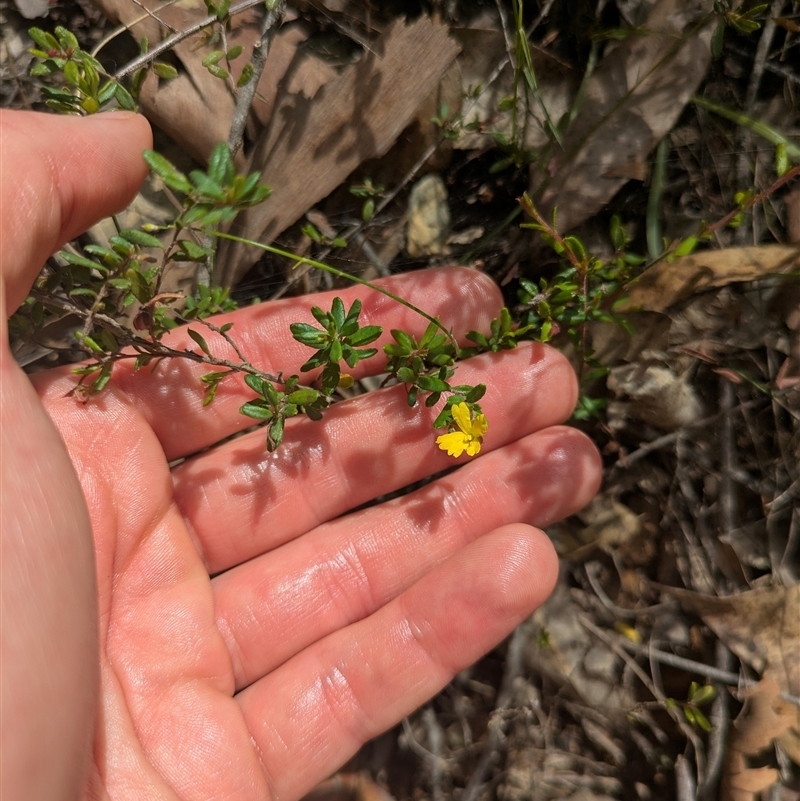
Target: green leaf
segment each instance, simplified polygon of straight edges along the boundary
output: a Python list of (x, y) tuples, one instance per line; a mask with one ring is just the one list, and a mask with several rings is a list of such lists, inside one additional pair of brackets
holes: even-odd
[(332, 394), (339, 384), (341, 372), (337, 362), (329, 362), (324, 366), (321, 378), (323, 389), (327, 395)]
[(107, 268), (96, 262), (79, 255), (63, 250), (58, 253), (62, 258), (70, 264), (94, 270), (98, 270), (105, 273), (108, 272)]
[(258, 420), (271, 420), (274, 416), (274, 412), (266, 405), (264, 401), (252, 401), (244, 404), (239, 410), (242, 415)]
[(60, 48), (65, 51), (67, 50), (80, 51), (79, 42), (73, 33), (67, 29), (61, 26), (55, 26), (54, 33), (58, 40)]
[(478, 402), (485, 394), (487, 387), (483, 384), (478, 384), (468, 390), (465, 396), (465, 401), (470, 404)]
[(356, 347), (369, 344), (379, 338), (382, 333), (382, 329), (380, 326), (370, 325), (361, 328), (355, 333), (349, 336), (348, 340), (350, 344)]
[(207, 67), (218, 64), (218, 63), (225, 55), (224, 51), (220, 50), (216, 50), (211, 52), (202, 59), (201, 63), (203, 67)]
[(405, 353), (409, 353), (416, 349), (416, 343), (410, 335), (404, 331), (399, 329), (391, 329), (390, 334), (401, 347)]
[(448, 383), (438, 378), (430, 376), (419, 376), (416, 383), (422, 389), (429, 392), (447, 392), (450, 388)]
[(282, 417), (278, 417), (268, 428), (267, 437), (267, 448), (269, 453), (273, 452), (281, 445), (284, 434), (284, 420)]
[(210, 356), (211, 354), (208, 348), (208, 346), (204, 338), (197, 332), (190, 328), (187, 331), (188, 335), (194, 340), (205, 354)]
[(775, 159), (775, 170), (778, 177), (781, 177), (789, 171), (791, 165), (790, 164), (786, 143), (782, 142), (776, 146)]
[(301, 388), (289, 394), (287, 397), (287, 402), (300, 406), (304, 406), (315, 402), (320, 397), (320, 393), (316, 390), (312, 388)]
[(342, 360), (343, 356), (342, 345), (341, 340), (335, 339), (331, 342), (330, 349), (330, 361), (336, 363)]
[(116, 89), (118, 85), (113, 81), (107, 81), (98, 92), (97, 97), (98, 102), (103, 106), (110, 102), (114, 98)]
[(134, 245), (153, 248), (164, 249), (161, 241), (157, 238), (140, 230), (134, 229), (125, 229), (119, 233), (119, 236)]
[(178, 170), (164, 157), (152, 150), (145, 150), (143, 154), (143, 158), (151, 170), (159, 176), (169, 188), (187, 195), (192, 190), (192, 186), (184, 174)]
[(220, 186), (230, 184), (233, 179), (235, 174), (235, 170), (229, 149), (226, 143), (221, 142), (214, 147), (209, 160), (208, 175), (211, 180)]
[(166, 80), (175, 79), (178, 75), (178, 71), (174, 66), (161, 62), (155, 62), (153, 65), (153, 70), (158, 77)]
[(695, 249), (698, 243), (698, 238), (695, 236), (689, 236), (680, 243), (674, 252), (677, 257), (684, 256), (691, 254)]
[(229, 49), (225, 55), (228, 61), (233, 61), (241, 55), (243, 51), (243, 45), (235, 45)]
[(321, 325), (327, 329), (331, 327), (333, 323), (331, 316), (320, 308), (316, 306), (312, 306), (310, 310), (312, 315)]
[(99, 374), (92, 382), (92, 387), (95, 392), (101, 392), (107, 385), (111, 378), (113, 367), (113, 362), (107, 362), (102, 368)]
[(207, 67), (209, 73), (215, 77), (220, 79), (225, 80), (229, 77), (228, 71), (224, 69), (214, 65)]
[(724, 36), (726, 25), (724, 20), (718, 23), (712, 35), (711, 42), (711, 49), (712, 59), (717, 60), (722, 54), (723, 50)]
[(264, 391), (263, 387), (264, 383), (263, 379), (258, 376), (250, 374), (245, 374), (244, 379), (248, 387), (260, 395), (264, 395)]
[(466, 334), (466, 340), (476, 343), (480, 347), (485, 348), (489, 348), (489, 342), (486, 336), (476, 331), (471, 331)]
[(78, 87), (80, 80), (80, 73), (77, 64), (73, 61), (68, 61), (65, 65), (63, 72), (64, 78), (66, 82), (75, 87)]
[[(331, 317), (335, 325), (336, 330), (341, 330), (345, 322), (345, 308), (342, 300), (338, 296), (333, 299), (331, 311)], [(360, 302), (356, 300), (351, 308), (351, 313), (358, 303), (358, 311), (360, 311)], [(358, 312), (356, 312), (357, 317)]]
[(93, 338), (78, 331), (75, 332), (75, 337), (78, 341), (80, 343), (92, 351), (98, 354), (104, 354), (104, 350)]
[(190, 180), (194, 184), (197, 195), (204, 196), (212, 199), (217, 202), (224, 203), (228, 200), (228, 195), (222, 187), (220, 182), (200, 170), (192, 170), (189, 175)]
[(177, 244), (181, 255), (181, 260), (196, 262), (204, 262), (213, 252), (212, 248), (201, 247), (189, 239), (178, 240)]
[(366, 200), (362, 208), (362, 220), (365, 222), (369, 222), (372, 218), (374, 214), (375, 210), (375, 201), (371, 198)]
[(251, 63), (248, 62), (244, 67), (240, 76), (237, 82), (237, 88), (240, 88), (248, 84), (252, 78), (254, 73), (254, 69)]
[(132, 111), (136, 110), (136, 103), (133, 96), (129, 93), (125, 87), (116, 82), (114, 96), (121, 108), (125, 110)]
[(314, 347), (322, 347), (327, 341), (327, 335), (322, 331), (307, 323), (292, 323), (290, 328), (293, 338), (302, 343)]
[(37, 44), (45, 51), (52, 50), (61, 50), (58, 42), (52, 34), (48, 33), (37, 27), (28, 28), (28, 33), (31, 38)]

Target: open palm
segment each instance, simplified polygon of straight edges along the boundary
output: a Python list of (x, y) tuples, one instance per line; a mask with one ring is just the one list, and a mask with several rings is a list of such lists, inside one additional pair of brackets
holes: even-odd
[[(490, 422), (481, 457), (401, 498), (351, 511), (454, 464), (435, 444), (429, 411), (408, 408), (401, 388), (382, 390), (332, 407), (322, 423), (292, 419), (281, 450), (268, 455), (261, 430), (228, 439), (247, 424), (237, 410), (250, 393), (241, 381), (223, 384), (212, 407), (203, 410), (198, 366), (173, 360), (154, 373), (119, 367), (109, 391), (83, 405), (67, 394), (76, 381), (66, 370), (37, 375), (34, 386), (46, 412), (2, 345), (3, 525), (3, 743), (16, 739), (15, 754), (6, 754), (2, 790), (24, 797), (57, 797), (71, 787), (76, 798), (297, 799), (344, 762), (359, 746), (405, 716), (501, 639), (548, 596), (557, 566), (548, 540), (536, 528), (581, 508), (598, 486), (599, 466), (593, 446), (575, 430), (555, 426), (569, 415), (577, 392), (569, 366), (555, 351), (535, 344), (461, 365), (458, 381), (490, 385), (482, 405)], [(2, 112), (4, 165), (0, 190), (6, 202), (21, 185), (29, 195), (16, 212), (4, 203), (0, 243), (7, 309), (17, 306), (45, 255), (67, 237), (122, 204), (142, 177), (137, 155), (148, 144), (146, 128), (135, 118), (87, 122)], [(502, 301), (492, 283), (476, 272), (454, 267), (392, 279), (391, 287), (457, 330), (486, 327)], [(242, 310), (226, 317), (247, 359), (268, 372), (295, 372), (309, 353), (288, 335), (289, 322), (310, 320), (308, 299), (293, 299)], [(420, 331), (426, 322), (374, 292), (351, 289), (339, 293), (347, 302), (362, 297), (364, 323)], [(192, 340), (178, 330), (172, 344), (190, 346)], [(227, 346), (207, 337), (222, 356)]]

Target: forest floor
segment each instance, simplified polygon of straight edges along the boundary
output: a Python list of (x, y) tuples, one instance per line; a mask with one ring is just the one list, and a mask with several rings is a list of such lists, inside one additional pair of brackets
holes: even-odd
[[(763, 7), (683, 0), (601, 0), (597, 3), (447, 0), (424, 4), (321, 0), (292, 7), (273, 45), (245, 133), (244, 156), (276, 188), (265, 213), (246, 216), (248, 234), (368, 277), (457, 262), (488, 273), (500, 284), (516, 320), (540, 334), (548, 323), (553, 344), (569, 353), (582, 379), (582, 400), (573, 423), (593, 437), (605, 460), (605, 484), (591, 507), (548, 530), (561, 556), (561, 578), (553, 597), (507, 640), (401, 725), (369, 744), (343, 771), (313, 793), (315, 799), (500, 801), (799, 800), (800, 780), (800, 180), (800, 3), (777, 0)], [(207, 158), (213, 144), (227, 138), (234, 105), (226, 86), (200, 63), (205, 51), (188, 39), (168, 59), (180, 69), (174, 81), (147, 80), (139, 100), (158, 132), (157, 146), (182, 167)], [(1, 11), (0, 102), (4, 107), (43, 108), (41, 82), (29, 76), (27, 27), (65, 25), (90, 49), (143, 12), (132, 0), (44, 0), (42, 17), (26, 20), (20, 12), (35, 5), (20, 0)], [(327, 276), (292, 270), (276, 256), (261, 259), (232, 245), (219, 255), (220, 279), (240, 303), (327, 288)], [(558, 232), (591, 255), (575, 267), (536, 231), (520, 228), (524, 191)], [(98, 57), (113, 71), (137, 54), (135, 40), (126, 33), (105, 44)], [(260, 16), (253, 9), (235, 17), (228, 40), (252, 48)], [(18, 343), (31, 370), (65, 357), (37, 343)], [(178, 31), (206, 9), (183, 1), (163, 12)], [(157, 216), (164, 198), (149, 184), (137, 211)], [(320, 148), (350, 124), (357, 129), (355, 144)], [(364, 222), (364, 198), (348, 191), (373, 185), (375, 212)], [(339, 235), (350, 243), (332, 251), (328, 242)], [(564, 301), (552, 289), (558, 283), (572, 291)], [(297, 133), (301, 113), (314, 123)]]

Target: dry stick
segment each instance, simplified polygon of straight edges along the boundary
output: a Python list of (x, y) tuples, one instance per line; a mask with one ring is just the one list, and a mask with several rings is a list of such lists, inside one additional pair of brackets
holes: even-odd
[(676, 801), (697, 801), (696, 789), (697, 785), (695, 778), (692, 773), (690, 758), (682, 754), (677, 755), (675, 765), (676, 793)]
[[(176, 33), (164, 40), (144, 54), (131, 61), (112, 76), (116, 80), (120, 80), (138, 69), (147, 65), (156, 58), (182, 41), (200, 31), (204, 28), (218, 21), (217, 15), (210, 15), (205, 18), (194, 23), (184, 30)], [(228, 16), (233, 16), (263, 3), (265, 0), (243, 0), (229, 9)]]
[[(677, 709), (668, 705), (666, 697), (661, 693), (638, 663), (629, 656), (621, 647), (624, 644), (634, 645), (631, 641), (624, 638), (615, 639), (598, 627), (583, 615), (579, 615), (578, 620), (580, 624), (604, 643), (625, 662), (646, 688), (663, 706), (681, 730), (685, 737), (694, 747), (697, 763), (697, 775), (703, 775), (705, 758), (702, 741)], [(653, 649), (645, 649), (645, 653), (650, 653)], [(640, 650), (641, 646), (636, 645), (636, 650)]]
[(244, 132), (252, 104), (256, 94), (259, 81), (265, 67), (271, 45), (277, 30), (280, 26), (286, 9), (286, 2), (283, 0), (264, 16), (260, 40), (255, 43), (250, 62), (253, 72), (251, 79), (240, 91), (237, 99), (227, 143), (232, 157), (234, 157), (242, 145)]
[[(499, 712), (510, 705), (514, 680), (522, 673), (523, 650), (529, 635), (528, 627), (518, 626), (510, 640), (506, 656), (504, 673), (497, 699), (495, 706), (495, 712)], [(481, 758), (461, 796), (461, 801), (475, 801), (480, 793), (486, 773), (499, 755), (498, 750), (500, 743), (500, 726), (490, 726), (487, 741)]]
[(429, 762), (431, 773), (431, 780), (433, 801), (443, 801), (444, 797), (442, 790), (442, 778), (444, 761), (441, 756), (442, 747), (444, 738), (444, 733), (433, 709), (430, 705), (422, 712), (422, 719), (427, 731), (428, 741), (431, 752), (435, 758)]
[[(717, 791), (720, 777), (727, 753), (727, 742), (731, 719), (730, 714), (730, 694), (722, 688), (718, 688), (717, 695), (712, 704), (710, 718), (714, 725), (709, 735), (709, 743), (707, 759), (707, 770), (705, 778), (701, 783), (698, 789), (698, 801), (712, 801), (717, 798)], [(733, 665), (733, 655), (721, 640), (717, 640), (716, 647), (716, 659), (717, 667), (725, 672), (729, 671)]]
[(720, 526), (724, 535), (730, 536), (736, 526), (736, 496), (733, 485), (733, 475), (736, 468), (735, 449), (735, 434), (733, 418), (730, 412), (734, 409), (736, 399), (733, 384), (724, 377), (720, 377), (720, 403), (722, 415), (722, 425), (720, 430), (721, 476), (720, 503)]
[[(800, 85), (800, 76), (793, 72), (788, 68), (767, 60), (764, 64), (764, 69), (769, 72), (776, 74), (788, 81), (795, 84)], [(736, 47), (730, 47), (730, 50), (741, 57), (750, 58), (750, 54), (744, 50)]]
[(679, 489), (688, 509), (697, 509), (701, 510), (690, 518), (694, 525), (690, 526), (680, 524), (687, 543), (695, 558), (689, 563), (694, 565), (694, 581), (700, 581), (703, 586), (694, 588), (702, 592), (720, 594), (715, 575), (716, 553), (717, 545), (716, 540), (708, 529), (705, 516), (701, 508), (701, 502), (683, 466), (688, 460), (688, 456), (685, 437), (680, 437), (676, 444), (676, 454), (677, 460), (676, 473)]
[(752, 197), (748, 201), (743, 204), (741, 208), (737, 207), (713, 224), (702, 229), (700, 233), (714, 233), (724, 227), (735, 217), (742, 212), (746, 212), (756, 204), (770, 196), (782, 186), (800, 175), (800, 164), (796, 166), (777, 179), (768, 187)]
[(617, 617), (624, 618), (633, 618), (658, 614), (676, 609), (677, 603), (671, 600), (644, 608), (634, 609), (628, 609), (617, 605), (610, 599), (600, 583), (596, 574), (601, 562), (595, 561), (589, 561), (583, 566), (590, 585), (602, 604)]
[(614, 471), (625, 470), (651, 453), (673, 444), (688, 431), (708, 426), (717, 422), (727, 414), (756, 406), (765, 401), (762, 397), (745, 402), (730, 410), (717, 413), (701, 420), (686, 425), (677, 431), (664, 435), (641, 446), (635, 451), (616, 462), (610, 470)]
[[(729, 536), (736, 527), (738, 518), (733, 476), (737, 470), (735, 430), (732, 412), (736, 404), (734, 384), (720, 376), (720, 405), (723, 416), (720, 434), (720, 461), (721, 485), (719, 502), (720, 506), (720, 527), (724, 535)], [(715, 798), (721, 772), (725, 761), (727, 740), (730, 723), (729, 694), (719, 688), (710, 713), (714, 724), (710, 737), (707, 759), (707, 770), (697, 789), (698, 801), (711, 801)], [(716, 640), (716, 666), (728, 673), (733, 664), (733, 656), (721, 640)]]
[[(130, 30), (136, 25), (150, 17), (154, 19), (160, 24), (169, 29), (174, 30), (173, 28), (158, 17), (150, 10), (138, 3), (147, 12), (129, 22), (121, 24), (112, 30), (109, 34), (93, 47), (90, 53), (93, 57), (97, 58), (98, 54), (113, 40), (123, 33)], [(178, 0), (168, 0), (159, 7), (159, 11), (180, 1)]]
[[(241, 90), (237, 98), (227, 142), (232, 159), (242, 146), (245, 128), (256, 93), (259, 81), (265, 67), (272, 41), (285, 13), (286, 4), (285, 0), (264, 16), (260, 40), (255, 43), (250, 62), (253, 68), (253, 73), (250, 80)], [(212, 285), (216, 261), (216, 241), (208, 232), (202, 235), (202, 245), (209, 250), (210, 254), (206, 261), (199, 265), (194, 279), (197, 284)]]
[[(745, 100), (744, 111), (747, 116), (752, 117), (759, 88), (764, 70), (764, 66), (776, 29), (774, 18), (780, 15), (785, 0), (774, 0), (763, 28), (756, 51)], [(737, 160), (737, 174), (741, 184), (750, 185), (750, 167), (748, 158), (751, 148), (752, 134), (747, 128), (741, 128), (739, 132), (739, 152)], [(735, 232), (735, 240), (737, 244), (744, 245), (747, 240), (748, 226), (742, 225)], [(754, 229), (753, 234), (754, 242), (758, 241), (757, 233)], [(752, 219), (753, 227), (756, 223), (756, 216), (754, 212)]]

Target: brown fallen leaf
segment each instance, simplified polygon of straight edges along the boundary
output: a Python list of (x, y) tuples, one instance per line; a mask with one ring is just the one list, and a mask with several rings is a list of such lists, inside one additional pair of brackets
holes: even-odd
[[(240, 215), (230, 231), (240, 236), (268, 243), (345, 180), (349, 174), (365, 160), (384, 154), (415, 115), (417, 108), (435, 88), (459, 50), (446, 28), (423, 17), (408, 25), (398, 21), (389, 26), (361, 59), (320, 90), (312, 101), (296, 95), (283, 95), (278, 102), (269, 127), (253, 152), (250, 170), (260, 170), (264, 181), (272, 187), (273, 193), (265, 203)], [(226, 286), (235, 284), (258, 258), (260, 252), (238, 243), (223, 241), (218, 254), (219, 282)]]
[(800, 583), (791, 587), (780, 586), (743, 592), (737, 595), (722, 597), (710, 596), (676, 588), (659, 587), (664, 591), (692, 607), (704, 622), (737, 657), (767, 678), (776, 682), (780, 690), (794, 696), (800, 696)]
[(766, 679), (741, 693), (746, 704), (732, 726), (729, 747), (722, 775), (722, 797), (736, 801), (754, 801), (757, 793), (766, 789), (776, 782), (779, 775), (776, 769), (768, 766), (752, 767), (748, 764), (748, 757), (758, 757), (777, 742), (791, 759), (800, 765), (800, 709), (779, 697), (779, 685), (774, 681)]
[(704, 76), (710, 60), (709, 42), (712, 30), (711, 0), (689, 3), (679, 0), (659, 0), (642, 27), (643, 33), (629, 36), (603, 60), (591, 78), (578, 115), (564, 138), (563, 150), (557, 150), (550, 161), (542, 160), (532, 171), (530, 185), (532, 196), (546, 219), (554, 207), (558, 210), (557, 225), (560, 231), (566, 231), (592, 216), (634, 175), (641, 176), (641, 168), (634, 172), (632, 165), (640, 164), (671, 129)]
[(704, 290), (723, 286), (736, 282), (745, 282), (766, 276), (787, 273), (800, 268), (800, 249), (796, 246), (771, 245), (706, 251), (679, 258), (673, 262), (661, 261), (644, 272), (629, 286), (622, 310), (644, 309), (649, 311), (662, 312), (671, 306)]
[[(158, 80), (152, 72), (145, 81), (140, 97), (142, 109), (148, 119), (171, 136), (181, 147), (199, 161), (204, 162), (216, 144), (227, 139), (235, 104), (233, 94), (225, 82), (210, 74), (201, 61), (214, 47), (204, 44), (204, 35), (199, 33), (178, 44), (173, 51), (181, 69), (178, 77), (170, 80)], [(285, 91), (313, 97), (318, 88), (336, 75), (334, 68), (298, 49), (308, 36), (308, 31), (301, 22), (283, 25), (275, 35), (253, 104), (252, 112), (262, 125), (268, 122), (282, 81), (286, 80)], [(161, 40), (167, 25), (171, 30), (181, 30), (209, 14), (203, 0), (192, 0), (169, 6), (160, 4), (154, 0), (93, 0), (106, 16), (131, 26), (131, 34), (138, 40), (145, 36), (151, 43)], [(227, 38), (228, 47), (243, 46), (243, 52), (233, 63), (234, 79), (250, 58), (254, 44), (260, 35), (260, 15), (252, 9), (233, 16)], [(158, 19), (147, 15), (143, 7), (155, 12)]]

